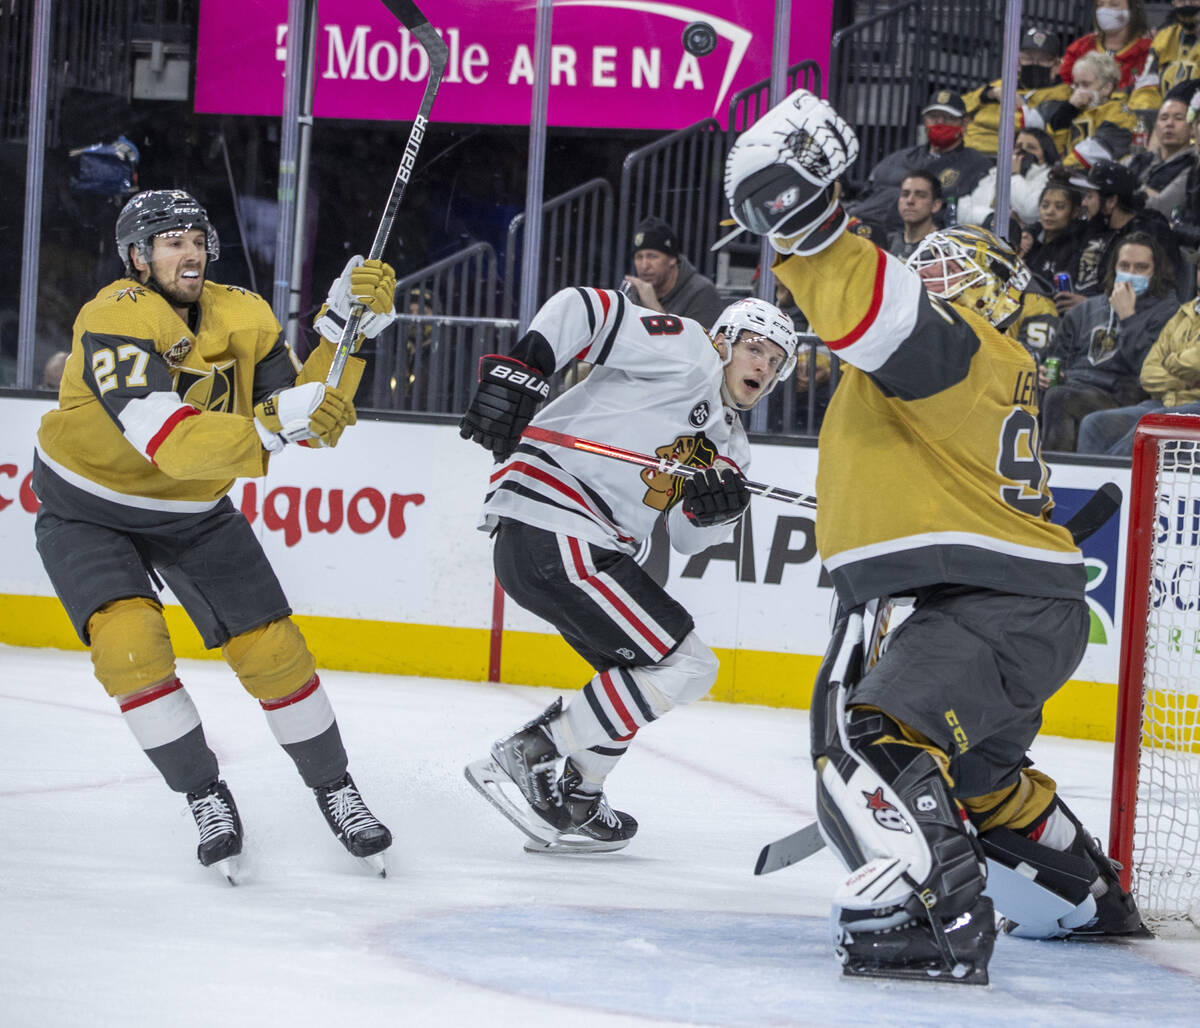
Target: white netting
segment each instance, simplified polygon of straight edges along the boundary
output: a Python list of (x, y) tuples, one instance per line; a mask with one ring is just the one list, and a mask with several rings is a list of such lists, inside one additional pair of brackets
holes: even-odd
[(1147, 922), (1190, 920), (1200, 927), (1200, 570), (1200, 441), (1165, 438), (1159, 442), (1157, 489), (1145, 652), (1142, 727), (1133, 852), (1133, 892)]

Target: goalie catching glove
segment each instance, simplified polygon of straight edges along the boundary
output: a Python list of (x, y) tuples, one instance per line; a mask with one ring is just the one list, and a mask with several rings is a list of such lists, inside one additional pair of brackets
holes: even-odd
[(836, 182), (858, 155), (858, 142), (852, 130), (827, 102), (801, 88), (777, 105), (738, 138), (726, 159), (724, 189), (733, 217), (744, 230), (769, 237), (776, 251), (810, 256), (826, 248), (842, 233), (848, 219), (837, 198)]
[(729, 523), (739, 518), (749, 504), (750, 496), (744, 477), (733, 463), (720, 459), (712, 466), (699, 471), (685, 481), (682, 491), (682, 510), (689, 521), (699, 527), (712, 527)]
[(394, 295), (396, 286), (395, 273), (389, 264), (378, 260), (365, 260), (359, 255), (350, 258), (341, 274), (331, 286), (325, 302), (320, 309), (314, 322), (314, 328), (326, 339), (337, 344), (356, 304), (363, 304), (364, 310), (358, 328), (358, 333), (351, 346), (351, 352), (357, 352), (365, 338), (374, 339), (395, 320)]
[(522, 433), (532, 418), (539, 404), (549, 396), (549, 381), (536, 370), (516, 359), (492, 354), (481, 357), (479, 368), (479, 384), (467, 410), (460, 422), (460, 435), (465, 439), (471, 439), (490, 450), (498, 460), (505, 460), (515, 449)]
[(254, 406), (254, 423), (265, 449), (277, 454), (287, 442), (298, 442), (304, 445), (335, 447), (345, 427), (356, 422), (355, 408), (349, 397), (339, 389), (320, 382), (310, 382), (280, 391)]

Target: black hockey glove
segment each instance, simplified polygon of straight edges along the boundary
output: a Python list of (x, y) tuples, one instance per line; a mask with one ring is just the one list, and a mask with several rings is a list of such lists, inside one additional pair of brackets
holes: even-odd
[(532, 418), (539, 404), (548, 396), (549, 384), (546, 378), (527, 365), (512, 358), (493, 354), (482, 356), (479, 366), (479, 384), (466, 412), (460, 422), (460, 435), (465, 439), (472, 439), (492, 452), (498, 460), (504, 460), (514, 451), (521, 434)]
[(682, 508), (685, 515), (691, 522), (699, 527), (710, 527), (728, 523), (737, 519), (749, 504), (750, 494), (746, 487), (745, 479), (736, 468), (725, 466), (720, 468), (710, 467), (702, 470), (684, 482), (682, 496)]

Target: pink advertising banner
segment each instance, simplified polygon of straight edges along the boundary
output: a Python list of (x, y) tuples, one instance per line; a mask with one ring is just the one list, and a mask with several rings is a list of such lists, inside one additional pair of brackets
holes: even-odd
[[(685, 4), (648, 0), (554, 0), (548, 120), (553, 126), (672, 130), (712, 116), (723, 122), (731, 95), (769, 77), (775, 4), (769, 0), (689, 0)], [(425, 0), (422, 10), (447, 42), (451, 56), (432, 116), (441, 122), (528, 125), (532, 95), (536, 6), (533, 0)], [(410, 120), (418, 105), (429, 68), (422, 48), (378, 0), (320, 0), (316, 61), (315, 115), (330, 118)], [(282, 112), (288, 0), (204, 0), (200, 12), (195, 98), (197, 112), (279, 116)], [(813, 58), (826, 74), (834, 0), (796, 0), (792, 3), (789, 64)], [(714, 28), (717, 46), (705, 56), (690, 55), (680, 43), (684, 27), (701, 20)]]

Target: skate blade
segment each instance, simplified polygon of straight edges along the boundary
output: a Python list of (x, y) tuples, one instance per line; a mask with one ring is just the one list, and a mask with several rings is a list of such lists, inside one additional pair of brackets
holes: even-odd
[(609, 841), (593, 840), (580, 837), (560, 836), (551, 842), (543, 842), (526, 841), (524, 848), (527, 853), (561, 855), (574, 855), (586, 853), (601, 853), (612, 852), (625, 848), (630, 839)]
[(384, 856), (384, 851), (374, 854), (356, 858), (364, 868), (381, 878), (388, 878), (387, 868)]
[(945, 968), (893, 967), (866, 965), (855, 965), (848, 963), (843, 965), (843, 977), (899, 980), (987, 986), (989, 982), (986, 966), (980, 967), (959, 963), (952, 969)]
[[(524, 800), (515, 784), (507, 774), (492, 757), (469, 763), (464, 770), (465, 777), (480, 794), (534, 843), (544, 847), (552, 845), (557, 841), (558, 832), (540, 817)], [(505, 787), (517, 794), (519, 801), (515, 800), (505, 791)]]
[(224, 876), (230, 886), (237, 886), (240, 875), (240, 864), (236, 855), (213, 863), (208, 866)]

